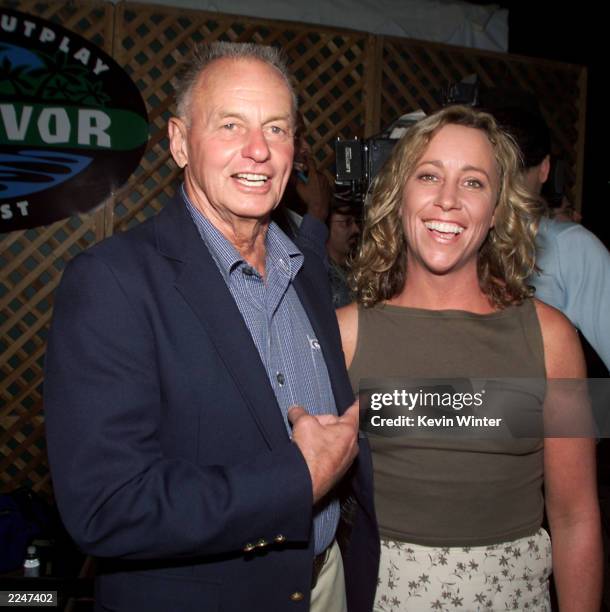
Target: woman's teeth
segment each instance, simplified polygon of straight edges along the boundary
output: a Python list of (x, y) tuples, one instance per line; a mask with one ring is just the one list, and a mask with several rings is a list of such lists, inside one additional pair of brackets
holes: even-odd
[(435, 230), (442, 233), (460, 234), (464, 231), (463, 227), (454, 223), (443, 222), (437, 221), (427, 221), (423, 224), (430, 230)]

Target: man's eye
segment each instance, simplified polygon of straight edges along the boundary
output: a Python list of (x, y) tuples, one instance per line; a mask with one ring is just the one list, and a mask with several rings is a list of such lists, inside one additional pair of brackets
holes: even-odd
[(275, 135), (282, 135), (286, 133), (286, 130), (278, 126), (274, 125), (273, 125), (269, 128), (271, 132), (271, 133)]
[(230, 122), (223, 125), (222, 128), (230, 131), (234, 130), (236, 128), (236, 124), (231, 122)]

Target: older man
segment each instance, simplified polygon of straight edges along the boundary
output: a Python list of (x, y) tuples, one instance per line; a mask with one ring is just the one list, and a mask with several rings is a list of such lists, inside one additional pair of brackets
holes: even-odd
[(179, 195), (157, 217), (76, 257), (66, 271), (57, 297), (47, 356), (45, 395), (49, 455), (59, 508), (71, 534), (84, 551), (101, 558), (96, 594), (96, 609), (117, 611), (310, 610), (345, 611), (346, 599), (341, 556), (335, 538), (340, 513), (337, 484), (352, 485), (351, 532), (345, 560), (349, 609), (370, 609), (375, 588), (377, 549), (368, 449), (364, 440), (358, 440), (358, 416), (345, 371), (323, 263), (312, 250), (297, 248), (268, 218), (282, 196), (292, 165), (295, 100), (283, 62), (273, 49), (245, 44), (216, 43), (198, 50), (177, 89), (178, 116), (169, 121), (170, 152), (185, 174)]

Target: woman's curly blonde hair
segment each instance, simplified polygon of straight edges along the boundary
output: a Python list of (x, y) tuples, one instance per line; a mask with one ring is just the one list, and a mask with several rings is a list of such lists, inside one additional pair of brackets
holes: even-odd
[(406, 244), (401, 217), (404, 188), (433, 136), (444, 126), (451, 124), (475, 128), (484, 132), (492, 145), (499, 173), (499, 187), (495, 213), (495, 222), (479, 252), (478, 261), (478, 274), (480, 287), (492, 305), (500, 309), (512, 304), (517, 304), (533, 294), (533, 290), (525, 282), (535, 268), (535, 237), (542, 208), (541, 203), (526, 190), (521, 180), (521, 163), (519, 150), (512, 137), (500, 129), (491, 115), (466, 106), (452, 106), (439, 111), (413, 125), (395, 146), (391, 156), (374, 181), (367, 203), (361, 245), (352, 263), (351, 282), (359, 303), (369, 307), (395, 296), (403, 289), (406, 279)]

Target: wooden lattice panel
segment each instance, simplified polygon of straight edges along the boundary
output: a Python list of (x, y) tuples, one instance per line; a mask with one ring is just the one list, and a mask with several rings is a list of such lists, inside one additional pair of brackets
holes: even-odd
[(531, 91), (537, 96), (557, 142), (569, 164), (577, 202), (580, 191), (584, 139), (585, 69), (548, 62), (327, 28), (141, 4), (82, 0), (69, 2), (0, 1), (2, 5), (54, 21), (96, 43), (126, 69), (142, 93), (149, 114), (150, 138), (143, 160), (126, 185), (98, 211), (31, 230), (0, 236), (0, 490), (25, 484), (49, 494), (50, 486), (45, 450), (41, 388), (44, 347), (56, 287), (66, 262), (85, 248), (116, 231), (122, 231), (157, 213), (173, 193), (180, 173), (169, 157), (166, 127), (173, 110), (173, 83), (180, 63), (187, 57), (194, 43), (217, 40), (252, 41), (282, 47), (289, 57), (311, 148), (322, 168), (330, 169), (334, 160), (333, 140), (337, 137), (371, 136), (406, 112), (420, 108), (428, 112), (440, 106), (433, 92), (470, 74), (477, 74), (485, 85), (515, 85)]
[(364, 100), (363, 95), (364, 56), (366, 36), (358, 33), (339, 32), (297, 25), (195, 11), (177, 10), (164, 7), (125, 3), (117, 6), (115, 41), (115, 58), (127, 71), (140, 89), (148, 109), (150, 125), (150, 143), (140, 168), (119, 195), (114, 212), (114, 231), (124, 230), (156, 213), (174, 192), (179, 173), (169, 156), (166, 132), (168, 120), (173, 111), (173, 84), (180, 63), (186, 59), (196, 43), (221, 40), (267, 44), (281, 47), (288, 54), (307, 130), (307, 138), (321, 167), (329, 168), (334, 160), (333, 142), (337, 136), (350, 137), (363, 135)]
[[(51, 490), (46, 457), (42, 409), (43, 360), (47, 333), (52, 310), (53, 296), (66, 262), (79, 252), (90, 246), (103, 235), (103, 211), (61, 221), (49, 226), (0, 235), (0, 490), (26, 485), (48, 494)], [(104, 3), (19, 2), (9, 4), (12, 8), (59, 23), (109, 51), (111, 41), (112, 7)]]
[(437, 110), (441, 104), (440, 93), (442, 89), (471, 75), (477, 75), (483, 86), (526, 91), (534, 95), (551, 130), (554, 143), (554, 152), (566, 160), (568, 167), (566, 181), (573, 200), (579, 205), (582, 176), (581, 160), (584, 135), (584, 106), (586, 83), (583, 77), (584, 68), (541, 60), (394, 38), (384, 38), (382, 54), (381, 103), (381, 127), (388, 125), (401, 115), (421, 108), (427, 113)]
[[(328, 169), (334, 162), (334, 141), (337, 137), (350, 138), (363, 136), (364, 126), (364, 58), (366, 38), (361, 35), (331, 34), (303, 30), (289, 42), (281, 42), (292, 60), (291, 69), (295, 77), (300, 106), (307, 130), (307, 137), (312, 150), (321, 166)], [(290, 32), (284, 32), (285, 37)]]

